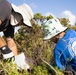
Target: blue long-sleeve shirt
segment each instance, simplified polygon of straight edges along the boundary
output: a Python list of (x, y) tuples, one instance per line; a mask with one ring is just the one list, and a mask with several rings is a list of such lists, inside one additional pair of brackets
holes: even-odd
[(64, 70), (65, 69), (67, 64), (70, 63), (71, 64), (73, 69), (76, 71), (76, 67), (75, 69), (76, 65), (76, 32), (73, 30), (71, 29), (67, 31), (64, 36), (60, 39), (59, 40), (56, 45), (55, 49), (54, 50), (54, 58), (58, 67), (62, 70)]

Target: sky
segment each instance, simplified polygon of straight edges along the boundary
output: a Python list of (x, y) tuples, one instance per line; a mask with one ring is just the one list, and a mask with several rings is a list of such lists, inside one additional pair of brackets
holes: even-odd
[(74, 24), (76, 21), (76, 9), (75, 11), (76, 7), (75, 9), (76, 4), (76, 0), (8, 0), (9, 2), (14, 4), (18, 6), (24, 3), (28, 4), (31, 8), (33, 10), (34, 14), (38, 13), (42, 13), (41, 14), (46, 16), (52, 14), (56, 17), (62, 18), (60, 17), (64, 18), (68, 18), (70, 20), (70, 24), (74, 25)]

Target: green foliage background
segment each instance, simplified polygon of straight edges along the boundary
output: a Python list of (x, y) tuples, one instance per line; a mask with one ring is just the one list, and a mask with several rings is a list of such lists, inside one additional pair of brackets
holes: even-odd
[[(32, 28), (30, 28), (26, 26), (21, 26), (17, 33), (15, 33), (14, 39), (18, 47), (18, 49), (19, 53), (24, 52), (26, 57), (31, 60), (28, 62), (32, 67), (32, 70), (29, 72), (25, 70), (20, 72), (18, 72), (17, 68), (16, 70), (16, 66), (17, 65), (13, 64), (12, 60), (9, 64), (8, 60), (6, 63), (2, 61), (2, 57), (0, 57), (1, 61), (0, 59), (0, 75), (56, 75), (54, 70), (56, 70), (57, 74), (58, 75), (64, 75), (62, 71), (59, 70), (55, 64), (53, 56), (53, 50), (55, 46), (55, 42), (54, 44), (51, 40), (45, 41), (43, 41), (43, 37), (44, 33), (43, 32), (42, 27), (35, 22), (37, 20), (37, 22), (39, 18), (42, 22), (42, 19), (44, 18), (46, 18), (41, 16), (42, 15), (38, 13), (35, 17), (35, 21), (32, 21), (31, 20), (32, 26)], [(72, 28), (72, 29), (76, 30), (76, 27), (75, 26), (71, 26), (67, 23), (69, 22), (67, 19), (63, 18), (64, 19), (59, 19), (63, 25), (64, 23), (66, 27), (67, 26), (68, 28)], [(48, 65), (47, 65), (42, 61), (42, 59), (48, 62), (54, 69), (53, 71)], [(52, 16), (48, 16), (47, 19), (53, 18)], [(41, 20), (40, 17), (38, 15), (40, 15), (41, 17)], [(37, 18), (36, 17), (37, 15)]]

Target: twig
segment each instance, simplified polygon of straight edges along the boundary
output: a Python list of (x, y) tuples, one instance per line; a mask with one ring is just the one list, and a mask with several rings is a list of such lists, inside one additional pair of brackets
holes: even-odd
[(53, 66), (48, 63), (49, 62), (44, 61), (46, 60), (40, 59), (45, 63), (54, 71), (56, 75), (58, 75), (57, 71), (52, 67)]

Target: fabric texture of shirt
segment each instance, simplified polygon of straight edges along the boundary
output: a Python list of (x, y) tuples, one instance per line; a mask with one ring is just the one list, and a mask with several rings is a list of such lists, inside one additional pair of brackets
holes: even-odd
[(0, 0), (0, 19), (2, 22), (2, 24), (0, 26), (0, 31), (3, 31), (9, 24), (10, 15), (12, 10), (11, 4), (6, 0)]
[(65, 69), (68, 63), (69, 64), (72, 66), (72, 67), (75, 72), (76, 70), (76, 32), (73, 30), (71, 29), (67, 31), (64, 36), (60, 39), (59, 40), (56, 45), (55, 49), (54, 50), (54, 58), (58, 67), (62, 70), (66, 70)]

